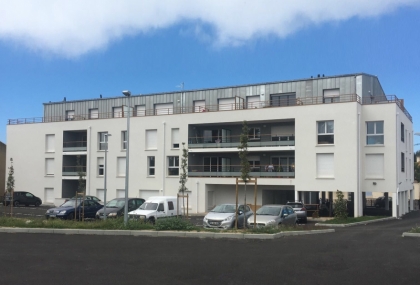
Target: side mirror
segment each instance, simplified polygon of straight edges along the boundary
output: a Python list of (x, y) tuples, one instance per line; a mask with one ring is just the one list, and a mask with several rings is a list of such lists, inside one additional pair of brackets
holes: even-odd
[(238, 212), (238, 215), (242, 215), (243, 213), (242, 209), (241, 211), (240, 209)]
[(288, 215), (289, 214), (283, 214), (283, 218), (286, 218)]

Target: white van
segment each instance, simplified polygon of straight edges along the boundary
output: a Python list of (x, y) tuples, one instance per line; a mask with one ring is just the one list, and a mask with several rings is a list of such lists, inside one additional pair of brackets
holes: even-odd
[(179, 213), (177, 213), (178, 203), (176, 196), (154, 196), (150, 197), (137, 209), (128, 213), (130, 219), (137, 219), (154, 223), (157, 219), (162, 218), (171, 217), (175, 217), (182, 214), (180, 209), (178, 209)]

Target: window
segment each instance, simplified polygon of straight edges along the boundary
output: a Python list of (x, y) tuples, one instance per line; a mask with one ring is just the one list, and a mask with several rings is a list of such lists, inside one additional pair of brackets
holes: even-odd
[(334, 121), (321, 121), (317, 122), (318, 126), (318, 144), (334, 144)]
[(53, 134), (48, 134), (50, 135), (46, 135), (46, 152), (54, 152), (55, 150), (55, 135)]
[(117, 176), (121, 177), (125, 177), (126, 175), (126, 157), (118, 157), (117, 160)]
[(250, 165), (250, 171), (253, 172), (259, 172), (260, 170), (260, 161), (258, 160), (248, 160), (248, 161)]
[(405, 124), (401, 123), (401, 141), (404, 142), (404, 134), (405, 132), (404, 125)]
[(162, 104), (155, 104), (155, 115), (164, 115), (173, 114), (173, 103), (166, 103)]
[(194, 112), (204, 112), (206, 111), (205, 104), (205, 100), (201, 100), (199, 101), (194, 101)]
[(235, 98), (225, 98), (223, 99), (218, 99), (218, 109), (219, 111), (226, 110), (235, 110)]
[(296, 105), (296, 94), (294, 93), (283, 93), (281, 94), (271, 94), (271, 106), (291, 106)]
[(179, 174), (179, 157), (177, 156), (169, 156), (168, 159), (168, 175), (173, 176), (178, 176)]
[(259, 140), (260, 138), (260, 128), (249, 128), (248, 135), (249, 140)]
[(45, 174), (48, 176), (53, 176), (54, 174), (54, 158), (46, 158), (45, 161)]
[(97, 108), (93, 108), (95, 109), (89, 109), (89, 119), (95, 119), (99, 118), (99, 113)]
[(113, 107), (113, 116), (114, 118), (123, 117), (122, 107)]
[(340, 91), (337, 87), (337, 89), (327, 89), (323, 90), (323, 103), (335, 103), (340, 101), (339, 92)]
[(403, 153), (401, 153), (401, 172), (405, 172), (405, 154)]
[(150, 176), (154, 176), (155, 174), (155, 156), (148, 156), (148, 175)]
[(317, 178), (333, 178), (334, 176), (334, 154), (332, 153), (318, 153), (317, 155), (316, 153)]
[(106, 138), (107, 132), (100, 132), (98, 133), (99, 147), (98, 145), (99, 149), (100, 150), (106, 150)]
[(180, 147), (179, 130), (179, 128), (173, 128), (171, 131), (172, 148), (177, 149)]
[(256, 95), (258, 96), (248, 96), (246, 97), (247, 101), (247, 107), (248, 109), (255, 108), (261, 108), (262, 106), (260, 100), (260, 95)]
[(373, 179), (378, 178), (384, 178), (384, 154), (366, 154), (365, 161), (365, 178), (369, 178)]
[(164, 210), (164, 204), (163, 203), (159, 203), (159, 205), (157, 211), (159, 212), (163, 212)]
[(122, 149), (122, 150), (126, 150), (127, 148), (127, 131), (122, 131), (121, 133)]
[(75, 112), (74, 110), (70, 110), (66, 111), (66, 120), (74, 120)]
[(174, 206), (172, 201), (168, 201), (168, 210), (174, 210)]
[(104, 158), (100, 157), (98, 157), (97, 160), (98, 170), (98, 174), (99, 176), (103, 176), (104, 174)]
[(372, 122), (366, 122), (367, 130), (367, 142), (366, 140), (367, 145), (384, 144), (384, 122), (382, 121), (374, 121)]
[(146, 149), (148, 150), (153, 149), (157, 149), (157, 131), (156, 129), (154, 130), (146, 130)]

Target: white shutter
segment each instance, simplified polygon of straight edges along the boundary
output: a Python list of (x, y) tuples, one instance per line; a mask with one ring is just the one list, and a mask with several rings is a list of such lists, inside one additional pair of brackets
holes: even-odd
[(54, 175), (54, 158), (47, 158), (46, 157), (45, 162), (46, 175)]
[(72, 120), (74, 119), (75, 111), (73, 110), (68, 110), (70, 111), (66, 111), (67, 115), (67, 120)]
[(338, 89), (327, 89), (323, 90), (324, 99), (326, 97), (337, 97), (341, 94), (339, 94), (340, 89), (336, 88)]
[(122, 117), (122, 107), (114, 107), (113, 110), (113, 117), (115, 118)]
[(235, 108), (235, 98), (227, 98), (223, 99), (220, 99), (218, 100), (218, 104), (219, 110), (234, 110)]
[(166, 103), (164, 104), (155, 104), (155, 114), (158, 115), (164, 115), (173, 114), (173, 103)]
[(255, 108), (260, 108), (262, 107), (260, 97), (259, 95), (255, 96), (247, 96), (247, 107), (248, 109)]
[(91, 109), (89, 110), (90, 114), (89, 115), (90, 119), (95, 119), (99, 118), (99, 113), (98, 109)]
[(204, 112), (205, 110), (205, 100), (202, 100), (198, 101), (194, 101), (194, 112)]
[(159, 190), (139, 190), (140, 196), (138, 197), (145, 199), (146, 201), (149, 197), (158, 196), (159, 196)]
[(145, 105), (139, 105), (141, 106), (136, 106), (136, 116), (145, 116), (146, 114), (146, 109)]
[(365, 159), (365, 177), (368, 178), (384, 178), (384, 154), (366, 154)]
[(171, 136), (172, 142), (172, 147), (175, 148), (179, 148), (180, 146), (179, 129), (180, 128), (174, 128), (173, 127)]
[(51, 135), (46, 135), (46, 152), (54, 152), (55, 150), (55, 135), (53, 134), (49, 134)]
[(330, 153), (321, 153), (323, 154), (318, 154), (316, 155), (317, 159), (317, 177), (320, 178), (333, 178), (334, 176), (334, 154)]
[[(104, 189), (97, 189), (96, 192), (96, 197), (97, 197), (102, 201), (104, 201)], [(108, 200), (107, 202), (110, 200), (106, 199)]]
[(116, 192), (116, 198), (124, 198), (125, 196), (125, 189), (117, 189)]
[(157, 149), (157, 130), (146, 130), (146, 149)]
[(126, 174), (126, 157), (118, 157), (117, 160), (117, 176), (125, 176)]
[(44, 201), (47, 203), (54, 203), (54, 188), (45, 188), (44, 191)]

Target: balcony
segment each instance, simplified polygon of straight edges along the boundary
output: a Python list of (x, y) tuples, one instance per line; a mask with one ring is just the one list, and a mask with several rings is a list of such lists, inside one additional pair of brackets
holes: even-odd
[(63, 152), (69, 152), (86, 151), (87, 149), (87, 141), (72, 141), (70, 142), (63, 142)]
[[(189, 141), (188, 147), (191, 149), (196, 148), (237, 148), (240, 144), (240, 136), (218, 137), (213, 137), (189, 137), (188, 141)], [(276, 135), (268, 134), (262, 134), (255, 137), (249, 138), (248, 147), (266, 147), (289, 146), (295, 146), (295, 138), (293, 134)]]
[(67, 131), (63, 131), (63, 152), (77, 152), (86, 151), (87, 149), (87, 130), (70, 130), (72, 131), (65, 130)]
[[(220, 166), (198, 165), (188, 165), (188, 176), (191, 177), (241, 177), (241, 166), (239, 165)], [(274, 168), (271, 172), (270, 169), (265, 166), (259, 166), (251, 167), (250, 177), (275, 178), (295, 178), (295, 169), (294, 165), (284, 165), (282, 166), (274, 166)]]
[(79, 172), (87, 173), (86, 172), (86, 166), (63, 166), (62, 169), (62, 175), (65, 176), (79, 176)]

